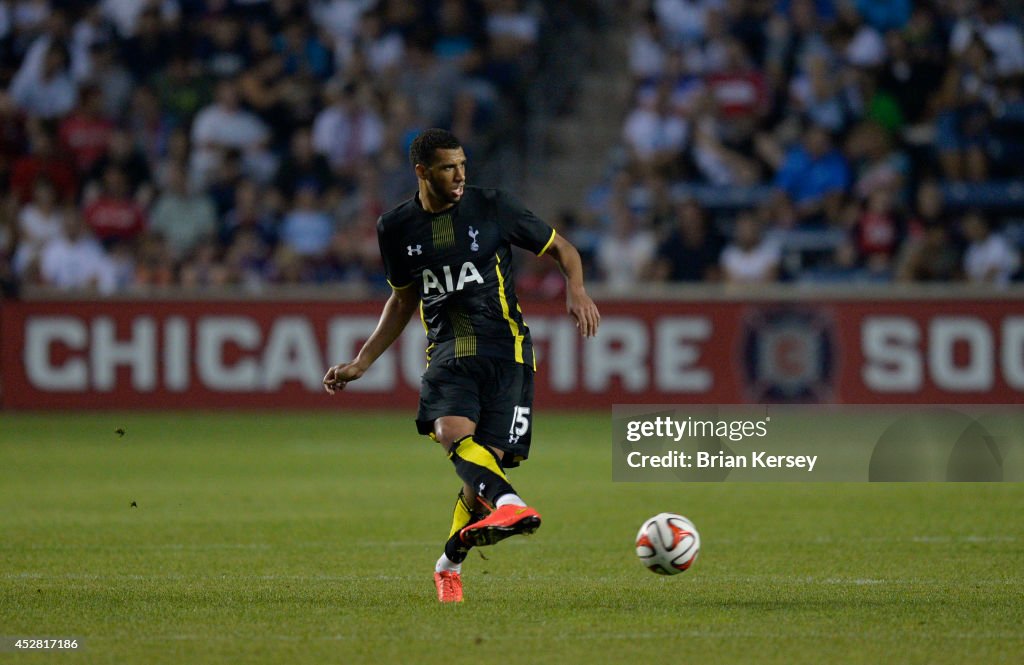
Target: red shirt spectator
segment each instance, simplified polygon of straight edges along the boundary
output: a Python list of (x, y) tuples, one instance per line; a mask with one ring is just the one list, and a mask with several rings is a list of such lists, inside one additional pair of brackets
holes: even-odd
[(103, 177), (103, 191), (99, 197), (85, 208), (84, 217), (86, 223), (101, 241), (128, 240), (135, 238), (144, 230), (147, 220), (143, 209), (129, 194), (127, 176), (118, 168), (108, 168)]
[(60, 143), (65, 150), (74, 156), (78, 172), (87, 172), (106, 151), (115, 126), (113, 122), (102, 116), (103, 99), (98, 88), (93, 87), (83, 91), (81, 105), (70, 115), (61, 122), (59, 130)]
[(726, 54), (726, 66), (720, 71), (709, 73), (706, 79), (708, 88), (720, 114), (726, 118), (732, 118), (756, 116), (763, 112), (768, 106), (768, 91), (763, 74), (752, 66), (743, 45), (734, 38), (727, 41)]
[(78, 180), (76, 172), (70, 163), (55, 152), (53, 138), (45, 132), (38, 131), (33, 133), (31, 140), (31, 153), (17, 159), (11, 169), (10, 188), (18, 203), (23, 205), (31, 200), (34, 186), (37, 179), (44, 177), (53, 183), (59, 199), (65, 203), (72, 203), (77, 196)]

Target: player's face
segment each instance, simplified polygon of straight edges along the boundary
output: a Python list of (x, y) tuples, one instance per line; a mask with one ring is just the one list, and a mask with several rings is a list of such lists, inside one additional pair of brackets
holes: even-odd
[(429, 195), (436, 201), (449, 205), (453, 205), (459, 201), (463, 195), (466, 177), (466, 167), (467, 161), (462, 147), (454, 149), (439, 149), (435, 151), (435, 157), (432, 166), (423, 168), (422, 177), (427, 187)]

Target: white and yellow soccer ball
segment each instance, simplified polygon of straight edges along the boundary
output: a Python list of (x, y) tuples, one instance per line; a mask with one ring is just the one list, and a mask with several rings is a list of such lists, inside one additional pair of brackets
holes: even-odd
[(663, 575), (675, 575), (687, 570), (695, 561), (700, 551), (700, 536), (694, 524), (686, 517), (673, 513), (663, 512), (645, 521), (638, 532), (636, 540), (636, 553), (643, 565), (653, 572)]

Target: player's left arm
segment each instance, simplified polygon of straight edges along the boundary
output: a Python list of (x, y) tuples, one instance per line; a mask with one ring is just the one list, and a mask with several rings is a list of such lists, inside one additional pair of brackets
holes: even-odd
[(581, 335), (585, 337), (592, 337), (596, 335), (600, 320), (600, 315), (596, 305), (586, 292), (584, 284), (582, 261), (576, 248), (566, 239), (556, 233), (544, 253), (556, 261), (566, 280), (566, 297), (567, 311), (574, 319)]

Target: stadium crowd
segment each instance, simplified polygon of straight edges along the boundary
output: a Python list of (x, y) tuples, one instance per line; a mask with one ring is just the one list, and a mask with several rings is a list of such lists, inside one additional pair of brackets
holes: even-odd
[(384, 283), (374, 225), (381, 211), (415, 191), (415, 181), (405, 156), (412, 136), (431, 125), (453, 128), (480, 169), (493, 155), (521, 152), (525, 89), (538, 65), (536, 47), (546, 10), (515, 0), (440, 0), (414, 3), (395, 0), (111, 0), (100, 1), (0, 0), (0, 242), (0, 277), (11, 291), (23, 283), (90, 289), (103, 293), (130, 292), (171, 285), (193, 287), (306, 283)]
[[(463, 142), (474, 165), (522, 160), (527, 92), (539, 74), (538, 43), (554, 17), (586, 9), (587, 3), (510, 0), (100, 0), (0, 0), (0, 280), (8, 293), (27, 283), (116, 294), (169, 286), (195, 288), (307, 283), (385, 286), (374, 232), (377, 215), (412, 192), (415, 184), (405, 156), (412, 137), (426, 126), (448, 126)], [(647, 281), (984, 281), (1002, 284), (1019, 278), (1024, 144), (1024, 43), (1019, 18), (991, 0), (634, 0), (624, 9), (634, 104), (623, 122), (622, 145), (586, 201), (552, 221), (581, 249), (591, 276), (624, 293)], [(562, 281), (527, 262), (523, 290), (557, 291)]]
[(650, 280), (753, 282), (787, 281), (838, 283), (963, 280), (1001, 285), (1020, 278), (1024, 204), (1024, 44), (1019, 17), (1008, 14), (1009, 3), (984, 0), (643, 0), (631, 3), (629, 55), (634, 100), (622, 126), (623, 149), (612, 162), (607, 180), (594, 189), (580, 214), (572, 219), (576, 244), (586, 249), (594, 270), (622, 293)]

